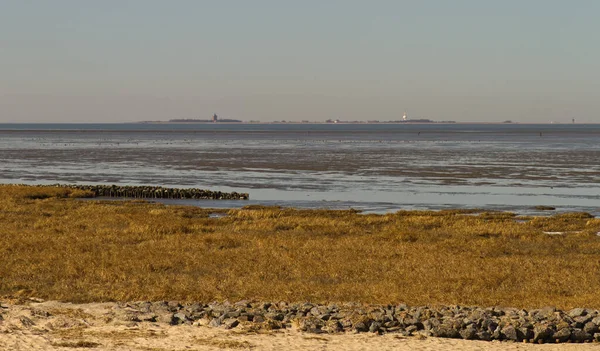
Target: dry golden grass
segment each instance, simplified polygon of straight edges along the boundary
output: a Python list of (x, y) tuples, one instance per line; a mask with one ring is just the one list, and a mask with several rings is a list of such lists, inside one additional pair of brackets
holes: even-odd
[[(563, 308), (579, 306), (599, 308), (600, 301), (600, 221), (585, 214), (570, 214), (536, 218), (519, 223), (511, 213), (474, 213), (470, 211), (405, 211), (384, 215), (364, 215), (351, 211), (304, 210), (271, 208), (258, 206), (228, 211), (135, 202), (82, 201), (69, 198), (78, 195), (64, 189), (0, 186), (0, 296), (30, 296), (76, 302), (144, 300), (167, 300), (200, 301), (247, 299), (326, 302), (354, 301), (372, 303), (499, 305), (521, 307), (552, 305)], [(542, 231), (568, 231), (566, 235), (545, 235)], [(228, 213), (224, 218), (209, 218), (213, 212)]]
[(55, 347), (72, 348), (95, 348), (99, 346), (101, 346), (101, 344), (93, 342), (85, 341), (81, 341), (73, 342), (70, 341), (55, 343), (51, 345)]

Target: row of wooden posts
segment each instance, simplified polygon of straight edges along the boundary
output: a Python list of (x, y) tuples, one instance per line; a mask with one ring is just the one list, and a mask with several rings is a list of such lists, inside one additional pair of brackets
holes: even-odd
[(121, 197), (130, 198), (169, 199), (202, 199), (225, 200), (249, 200), (249, 194), (245, 193), (229, 192), (213, 191), (194, 188), (169, 188), (157, 186), (129, 186), (107, 185), (57, 185), (59, 186), (90, 191), (94, 193), (96, 197), (112, 197), (117, 198)]

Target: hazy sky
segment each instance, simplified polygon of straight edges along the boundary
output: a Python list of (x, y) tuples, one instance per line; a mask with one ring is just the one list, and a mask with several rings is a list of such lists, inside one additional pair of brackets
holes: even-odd
[(437, 120), (551, 122), (600, 122), (600, 1), (594, 0), (455, 0), (373, 1), (337, 0), (238, 0), (170, 0), (112, 0), (92, 1), (70, 0), (0, 0), (0, 122), (116, 122), (181, 118), (209, 118), (215, 112), (224, 118), (265, 121), (339, 118), (345, 120), (400, 119), (405, 109), (411, 117)]

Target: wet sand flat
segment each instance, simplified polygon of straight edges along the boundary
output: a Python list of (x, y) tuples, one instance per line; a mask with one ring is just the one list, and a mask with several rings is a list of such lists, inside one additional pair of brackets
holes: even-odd
[(375, 203), (387, 203), (378, 207), (395, 210), (409, 206), (432, 209), (436, 206), (471, 207), (520, 207), (549, 205), (570, 210), (595, 211), (600, 193), (597, 180), (600, 176), (600, 127), (540, 126), (417, 125), (403, 126), (331, 126), (239, 125), (235, 126), (193, 127), (160, 125), (157, 130), (71, 130), (0, 131), (0, 181), (7, 183), (71, 183), (132, 185), (136, 184), (199, 188), (250, 193), (251, 200), (260, 201), (283, 201), (285, 205), (298, 207), (303, 200), (308, 207), (335, 206), (335, 202), (351, 202), (346, 205), (360, 208)]

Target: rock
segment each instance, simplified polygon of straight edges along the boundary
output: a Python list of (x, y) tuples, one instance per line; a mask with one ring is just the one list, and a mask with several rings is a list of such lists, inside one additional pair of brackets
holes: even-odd
[(433, 335), (431, 331), (423, 330), (419, 330), (413, 335), (424, 337), (429, 337), (433, 336)]
[(591, 316), (587, 315), (583, 316), (574, 317), (573, 320), (577, 325), (576, 327), (578, 328), (582, 328), (585, 324), (589, 322), (593, 319)]
[(417, 319), (413, 318), (403, 318), (401, 322), (403, 323), (406, 328), (406, 326), (415, 325), (420, 322)]
[(157, 322), (158, 317), (156, 314), (152, 313), (149, 313), (145, 314), (141, 314), (137, 316), (137, 318), (139, 321), (146, 322), (153, 322), (151, 323)]
[(599, 342), (600, 342), (600, 333), (594, 333), (593, 338), (594, 341)]
[(226, 319), (233, 318), (238, 318), (241, 314), (241, 312), (237, 310), (231, 310), (233, 311), (229, 311), (223, 314)]
[(418, 330), (417, 326), (413, 325), (411, 325), (407, 327), (406, 326), (405, 330), (409, 335), (413, 335), (417, 330), (418, 332)]
[(278, 321), (283, 321), (284, 317), (285, 317), (284, 314), (280, 313), (271, 312), (266, 314), (265, 313), (265, 318), (268, 319)]
[(20, 324), (24, 327), (28, 328), (34, 326), (35, 324), (31, 319), (25, 316), (21, 316), (17, 319), (19, 319)]
[(365, 332), (369, 331), (370, 326), (367, 325), (367, 323), (361, 321), (361, 322), (356, 323), (354, 326), (354, 330), (357, 332)]
[(157, 321), (161, 323), (165, 323), (170, 324), (173, 322), (174, 317), (173, 313), (162, 313), (158, 315)]
[(325, 327), (325, 322), (317, 317), (312, 316), (310, 317), (303, 318), (299, 320), (299, 329), (303, 331), (314, 332), (320, 332), (323, 327), (324, 325)]
[(250, 302), (249, 300), (241, 300), (239, 301), (234, 303), (234, 306), (243, 308), (247, 308), (251, 307)]
[(30, 312), (32, 316), (46, 318), (50, 317), (51, 315), (50, 313), (44, 310), (32, 308)]
[(530, 311), (530, 315), (532, 315), (536, 320), (541, 321), (547, 319), (553, 318), (556, 311), (556, 309), (555, 308), (551, 306), (547, 306), (542, 308), (538, 310)]
[(188, 321), (188, 320), (187, 316), (183, 313), (180, 312), (173, 315), (172, 318), (171, 325), (174, 325), (183, 324)]
[(572, 318), (580, 316), (584, 316), (588, 313), (587, 312), (585, 309), (581, 308), (576, 308), (571, 310), (567, 313), (568, 315), (568, 316), (572, 317)]
[(212, 327), (217, 327), (221, 326), (221, 325), (223, 321), (222, 317), (217, 317), (219, 318), (214, 318), (210, 321), (209, 326)]
[(342, 325), (339, 321), (335, 320), (329, 320), (326, 324), (325, 328), (327, 332), (334, 333), (343, 332), (344, 329)]
[(599, 330), (599, 326), (592, 322), (589, 322), (584, 325), (583, 330), (587, 333), (592, 335), (598, 332)]
[(533, 325), (530, 326), (532, 327), (523, 327), (519, 328), (520, 333), (521, 333), (523, 341), (524, 340), (531, 340), (534, 338)]
[(369, 332), (374, 332), (372, 333), (379, 332), (382, 325), (380, 322), (376, 321), (373, 321), (369, 327)]
[(181, 310), (182, 305), (177, 301), (170, 301), (167, 303), (167, 307), (170, 312), (175, 312), (179, 311), (180, 308)]
[(437, 337), (454, 338), (461, 338), (459, 331), (451, 327), (445, 326), (446, 325), (441, 325), (441, 326), (433, 328), (431, 332), (432, 332), (433, 336)]
[(209, 326), (209, 325), (211, 321), (209, 318), (205, 317), (197, 320), (192, 324), (195, 326)]
[(569, 340), (570, 340), (571, 334), (571, 330), (568, 328), (563, 328), (553, 333), (552, 338), (554, 340), (557, 342), (565, 342)]
[(494, 320), (490, 318), (485, 318), (481, 323), (481, 328), (486, 331), (491, 332), (495, 331), (498, 326), (498, 323)]
[(545, 325), (537, 325), (539, 326), (535, 326), (533, 331), (534, 333), (533, 342), (538, 342), (542, 341), (543, 342), (551, 340), (551, 338), (554, 332), (549, 328)]
[(478, 340), (489, 341), (493, 340), (492, 339), (492, 336), (490, 332), (486, 331), (480, 331), (479, 333), (478, 331), (476, 335)]
[(512, 325), (508, 325), (501, 329), (502, 340), (503, 339), (504, 339), (512, 341), (519, 341), (523, 340), (523, 336), (521, 332), (513, 326)]
[(265, 320), (265, 318), (261, 315), (254, 315), (252, 321), (256, 323), (263, 323)]
[(462, 339), (469, 340), (474, 340), (478, 338), (477, 335), (477, 329), (472, 325), (468, 325), (467, 327), (459, 332)]
[(383, 327), (388, 328), (393, 328), (401, 326), (399, 325), (401, 324), (397, 321), (388, 321), (383, 324)]
[(577, 342), (581, 343), (583, 342), (592, 340), (592, 335), (589, 334), (582, 330), (583, 329), (576, 329), (572, 330), (571, 335), (571, 339), (573, 342)]
[(222, 323), (226, 330), (227, 329), (231, 329), (236, 327), (239, 325), (239, 321), (237, 319), (233, 318), (227, 318), (229, 319), (225, 319)]

